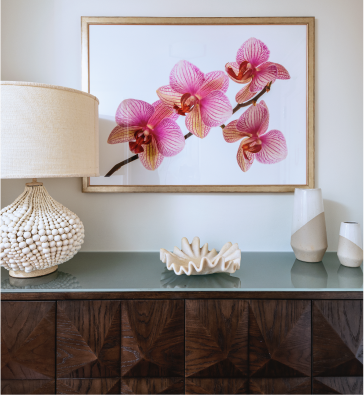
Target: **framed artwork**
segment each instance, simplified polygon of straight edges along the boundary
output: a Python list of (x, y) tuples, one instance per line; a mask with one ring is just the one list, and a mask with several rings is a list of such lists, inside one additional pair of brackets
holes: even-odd
[(100, 132), (99, 137), (100, 177), (83, 178), (83, 192), (293, 192), (295, 188), (314, 188), (314, 17), (272, 18), (156, 18), (134, 17), (82, 17), (82, 89), (96, 96), (100, 101)]

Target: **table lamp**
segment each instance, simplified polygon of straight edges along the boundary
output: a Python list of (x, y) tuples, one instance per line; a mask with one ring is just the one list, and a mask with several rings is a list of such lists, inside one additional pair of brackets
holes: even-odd
[(38, 178), (99, 176), (98, 139), (98, 99), (88, 93), (68, 88), (36, 83), (2, 81), (1, 86), (1, 178), (33, 178), (33, 182), (27, 183), (24, 192), (11, 204), (1, 210), (1, 234), (0, 248), (1, 266), (6, 267), (11, 277), (37, 277), (57, 271), (58, 265), (72, 258), (80, 248), (84, 238), (84, 226), (75, 214), (52, 198)]

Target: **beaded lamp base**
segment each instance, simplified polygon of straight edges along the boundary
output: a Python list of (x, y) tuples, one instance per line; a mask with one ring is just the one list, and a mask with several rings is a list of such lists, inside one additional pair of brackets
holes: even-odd
[(42, 183), (34, 181), (26, 185), (24, 192), (10, 205), (1, 210), (1, 229), (0, 250), (1, 266), (10, 271), (9, 275), (18, 278), (42, 276), (56, 271), (59, 264), (66, 262), (74, 256), (81, 247), (84, 237), (84, 228), (82, 222), (75, 214), (52, 198), (48, 193)]
[(43, 276), (47, 275), (54, 272), (58, 270), (58, 266), (53, 266), (48, 268), (39, 270), (34, 270), (31, 272), (20, 271), (16, 271), (10, 270), (9, 272), (9, 276), (16, 278), (31, 278)]

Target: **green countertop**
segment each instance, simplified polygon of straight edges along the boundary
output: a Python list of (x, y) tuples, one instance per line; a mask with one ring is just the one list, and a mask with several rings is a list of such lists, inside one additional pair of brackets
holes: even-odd
[(81, 252), (67, 262), (59, 266), (58, 271), (46, 276), (30, 279), (17, 279), (9, 278), (8, 271), (1, 267), (1, 292), (38, 292), (87, 291), (91, 292), (114, 291), (176, 291), (180, 290), (189, 291), (268, 291), (362, 291), (363, 277), (362, 267), (356, 268), (349, 268), (341, 265), (335, 252), (326, 253), (322, 262), (316, 263), (307, 263), (296, 260), (294, 254), (290, 252), (242, 252), (241, 268), (232, 275), (222, 273), (209, 275), (195, 276), (177, 275), (167, 270), (164, 264), (160, 261), (158, 252)]

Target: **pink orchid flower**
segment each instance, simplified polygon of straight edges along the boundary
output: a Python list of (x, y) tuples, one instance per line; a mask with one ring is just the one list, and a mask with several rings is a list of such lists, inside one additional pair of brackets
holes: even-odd
[(129, 147), (132, 152), (139, 154), (139, 158), (144, 167), (149, 170), (154, 170), (159, 167), (165, 157), (177, 155), (184, 148), (185, 140), (182, 132), (175, 120), (179, 117), (173, 110), (167, 107), (159, 100), (151, 105), (141, 100), (128, 99), (121, 102), (117, 109), (115, 118), (118, 125), (111, 132), (108, 139), (108, 144), (113, 144), (129, 142)]
[(277, 63), (268, 62), (270, 52), (267, 46), (261, 41), (255, 38), (251, 38), (244, 42), (237, 52), (236, 61), (227, 63), (225, 67), (226, 71), (231, 79), (236, 82), (242, 84), (249, 84), (239, 91), (236, 96), (236, 101), (240, 104), (254, 97), (255, 93), (261, 90), (270, 82), (274, 83), (276, 79), (290, 79), (290, 76), (287, 70), (281, 65)]
[(223, 135), (226, 142), (233, 143), (243, 138), (238, 150), (237, 157), (238, 164), (243, 172), (248, 171), (252, 164), (255, 158), (261, 163), (266, 164), (273, 164), (281, 161), (287, 157), (287, 147), (285, 138), (281, 132), (277, 130), (272, 130), (266, 133), (269, 123), (269, 112), (265, 102), (261, 101), (259, 104), (250, 106), (247, 111), (242, 114), (239, 119), (231, 122), (223, 129)]
[(187, 61), (183, 60), (175, 65), (170, 74), (170, 85), (163, 86), (157, 90), (157, 94), (164, 104), (175, 111), (179, 115), (186, 116), (186, 128), (197, 137), (202, 138), (206, 137), (212, 127), (221, 126), (232, 114), (232, 107), (229, 100), (225, 94), (228, 88), (229, 80), (225, 73), (221, 71), (215, 71), (205, 74), (200, 71), (197, 67)]

